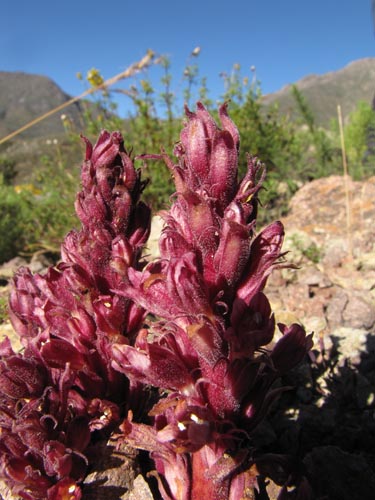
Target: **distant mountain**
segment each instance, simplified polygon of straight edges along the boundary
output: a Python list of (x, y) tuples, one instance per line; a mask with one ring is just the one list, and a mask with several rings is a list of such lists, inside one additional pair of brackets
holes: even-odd
[[(337, 105), (340, 103), (344, 117), (347, 117), (355, 108), (358, 101), (363, 100), (371, 103), (374, 97), (375, 91), (375, 58), (365, 58), (352, 62), (342, 69), (321, 75), (309, 75), (294, 83), (304, 96), (312, 111), (318, 125), (325, 126), (329, 125), (330, 119), (337, 116)], [(292, 85), (287, 85), (280, 90), (274, 93), (263, 96), (263, 103), (267, 106), (278, 102), (281, 113), (290, 115), (293, 118), (297, 117), (298, 113), (294, 99), (291, 93), (291, 89)]]
[[(309, 75), (295, 83), (306, 99), (314, 114), (317, 124), (327, 126), (331, 118), (337, 116), (337, 104), (341, 105), (344, 117), (352, 111), (360, 100), (371, 102), (375, 93), (375, 58), (365, 58), (351, 63), (343, 69), (321, 75)], [(6, 135), (59, 105), (68, 101), (71, 97), (62, 90), (48, 77), (17, 72), (0, 72), (0, 138)], [(77, 102), (46, 119), (22, 133), (19, 137), (23, 139), (33, 139), (53, 137), (64, 132), (61, 120), (61, 114), (67, 114), (76, 126), (77, 130), (82, 130), (82, 103)], [(294, 119), (299, 115), (291, 92), (291, 84), (276, 92), (262, 97), (265, 107), (278, 102), (281, 113), (288, 114)]]
[[(68, 101), (71, 98), (57, 86), (52, 80), (47, 77), (19, 72), (4, 72), (0, 71), (0, 138), (3, 137), (50, 110)], [(46, 137), (60, 134), (64, 131), (61, 120), (61, 114), (67, 114), (73, 122), (79, 129), (82, 122), (82, 112), (80, 103), (75, 103), (65, 108), (61, 113), (57, 113), (46, 119), (22, 133), (21, 138), (27, 138)]]

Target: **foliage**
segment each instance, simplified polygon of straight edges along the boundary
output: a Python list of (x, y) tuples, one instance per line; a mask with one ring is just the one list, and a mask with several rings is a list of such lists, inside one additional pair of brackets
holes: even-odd
[(315, 244), (317, 243), (312, 242), (307, 245), (297, 234), (293, 234), (291, 240), (295, 249), (297, 250), (307, 259), (316, 264), (320, 262), (322, 256), (320, 248)]
[[(268, 208), (267, 213), (269, 218), (281, 216), (283, 211), (278, 191), (279, 184), (288, 181), (287, 189), (294, 190), (291, 165), (295, 164), (294, 152), (296, 148), (296, 138), (293, 126), (287, 119), (279, 117), (277, 107), (270, 108), (265, 114), (262, 105), (260, 88), (258, 82), (254, 80), (250, 83), (246, 77), (240, 78), (240, 66), (235, 64), (230, 78), (226, 77), (226, 91), (222, 98), (230, 100), (231, 113), (241, 132), (242, 143), (241, 144), (242, 150), (240, 158), (240, 173), (243, 173), (246, 165), (246, 154), (250, 153), (258, 158), (267, 165), (267, 179), (264, 186), (265, 189), (260, 196), (261, 202)], [(268, 222), (267, 218), (262, 218), (262, 222)]]
[(8, 317), (8, 295), (6, 294), (0, 294), (0, 324), (4, 322)]
[(329, 136), (326, 131), (316, 126), (314, 115), (305, 98), (296, 85), (292, 85), (292, 94), (298, 107), (301, 119), (301, 123), (307, 127), (307, 135), (309, 139), (310, 147), (313, 153), (313, 162), (309, 161), (309, 166), (306, 170), (301, 180), (306, 181), (326, 176), (334, 173), (340, 166), (339, 160), (340, 156), (338, 150)]
[(0, 232), (1, 236), (0, 241), (0, 263), (9, 260), (25, 248), (30, 236), (28, 229), (30, 227), (32, 215), (32, 197), (29, 192), (24, 191), (18, 194), (13, 187), (0, 184)]
[(76, 186), (79, 181), (78, 169), (75, 171), (67, 167), (64, 160), (61, 155), (60, 148), (58, 144), (55, 150), (55, 157), (45, 156), (41, 158), (41, 166), (34, 176), (34, 184), (38, 194), (33, 200), (33, 211), (34, 219), (33, 240), (28, 242), (26, 250), (31, 251), (41, 249), (47, 250), (55, 253), (59, 253), (62, 239), (69, 229), (77, 226), (78, 222), (75, 214), (72, 208), (74, 204)]
[[(222, 72), (223, 86), (222, 102), (228, 101), (231, 114), (241, 133), (242, 139), (238, 170), (243, 176), (247, 165), (247, 153), (255, 156), (267, 166), (267, 177), (259, 196), (261, 204), (267, 209), (260, 213), (259, 224), (263, 225), (275, 218), (280, 218), (287, 213), (289, 199), (302, 184), (323, 176), (341, 173), (341, 151), (337, 124), (328, 131), (318, 127), (312, 111), (300, 90), (293, 86), (292, 92), (300, 113), (300, 120), (293, 121), (280, 113), (277, 105), (264, 109), (261, 88), (253, 66), (250, 76), (243, 74), (240, 66), (236, 63), (229, 73)], [(173, 145), (183, 113), (181, 100), (190, 103), (199, 99), (216, 117), (206, 78), (201, 76), (198, 63), (200, 51), (198, 46), (190, 53), (180, 80), (184, 86), (177, 91), (172, 76), (170, 59), (163, 55), (156, 59), (161, 74), (159, 83), (155, 83), (151, 68), (133, 78), (128, 88), (100, 88), (92, 95), (91, 100), (82, 102), (84, 125), (82, 133), (92, 141), (103, 129), (120, 130), (124, 133), (127, 152), (134, 158), (133, 149), (140, 157), (134, 161), (144, 170), (144, 177), (150, 180), (144, 199), (155, 211), (165, 208), (174, 190), (168, 171), (159, 155), (164, 150), (169, 155), (173, 155)], [(75, 164), (82, 148), (82, 140), (67, 115), (61, 115), (67, 136), (58, 142), (41, 160), (31, 181), (39, 193), (13, 199), (21, 203), (16, 217), (12, 214), (12, 203), (2, 200), (3, 226), (5, 230), (6, 220), (12, 219), (14, 227), (2, 233), (9, 242), (2, 243), (9, 249), (3, 255), (9, 257), (15, 252), (47, 248), (57, 251), (59, 242), (69, 227), (76, 224), (71, 208), (78, 174)], [(358, 180), (371, 174), (374, 161), (375, 127), (374, 114), (369, 105), (362, 103), (352, 115), (345, 129), (350, 172)], [(0, 161), (0, 170), (3, 176), (3, 186), (13, 184), (17, 166), (4, 155)], [(92, 68), (85, 78), (79, 75), (85, 85), (96, 88), (103, 84), (104, 79), (98, 69)], [(129, 100), (130, 110), (126, 118), (118, 117), (116, 99), (119, 94), (125, 94)], [(155, 156), (153, 161), (145, 164), (141, 155), (147, 152)]]
[(41, 163), (40, 167), (32, 178), (30, 183), (26, 184), (9, 185), (4, 183), (0, 183), (0, 232), (3, 236), (0, 240), (0, 263), (8, 260), (20, 253), (31, 253), (36, 250), (41, 249), (47, 250), (57, 255), (59, 254), (61, 241), (66, 232), (77, 224), (77, 220), (72, 208), (75, 197), (75, 192), (78, 180), (78, 169), (76, 173), (67, 169), (61, 155), (60, 148), (58, 144), (53, 150), (54, 158), (45, 155), (40, 159)]
[(16, 165), (15, 161), (10, 159), (5, 156), (1, 157), (0, 158), (0, 183), (4, 185), (11, 185), (17, 175)]
[(350, 170), (355, 179), (360, 179), (368, 175), (372, 175), (374, 172), (373, 166), (375, 161), (375, 113), (371, 106), (365, 102), (359, 102), (356, 109), (350, 115), (349, 122), (345, 127), (345, 133), (344, 131), (346, 149)]

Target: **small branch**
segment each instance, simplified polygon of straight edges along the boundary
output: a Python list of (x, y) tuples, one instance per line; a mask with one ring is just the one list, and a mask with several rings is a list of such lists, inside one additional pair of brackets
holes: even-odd
[(100, 85), (90, 88), (78, 96), (74, 97), (24, 125), (1, 139), (0, 140), (0, 145), (24, 131), (52, 115), (60, 111), (68, 106), (97, 91), (105, 89), (123, 79), (131, 77), (137, 72), (149, 66), (155, 54), (150, 50), (141, 60), (131, 65), (124, 71), (106, 80)]

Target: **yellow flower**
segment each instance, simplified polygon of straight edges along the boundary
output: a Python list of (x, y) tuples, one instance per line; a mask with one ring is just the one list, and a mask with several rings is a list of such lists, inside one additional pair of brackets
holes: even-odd
[(41, 194), (41, 190), (37, 188), (37, 187), (30, 183), (31, 184), (23, 184), (15, 185), (14, 187), (14, 191), (18, 194), (20, 194), (22, 192), (29, 192), (33, 194), (34, 195), (39, 195)]
[(104, 83), (104, 79), (101, 75), (99, 70), (95, 68), (91, 68), (87, 73), (86, 79), (90, 84), (93, 87), (98, 87)]

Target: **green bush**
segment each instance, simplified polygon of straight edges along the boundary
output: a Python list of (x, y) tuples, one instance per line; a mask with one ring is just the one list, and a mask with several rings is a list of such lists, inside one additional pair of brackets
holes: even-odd
[(25, 248), (26, 244), (30, 237), (28, 229), (31, 223), (33, 209), (32, 204), (32, 196), (29, 192), (25, 191), (17, 193), (13, 187), (0, 184), (0, 264), (12, 258)]
[(5, 185), (11, 185), (17, 175), (16, 165), (15, 161), (10, 159), (5, 156), (1, 156), (0, 159), (0, 171), (1, 183)]
[(67, 160), (63, 158), (58, 145), (57, 152), (57, 158), (45, 156), (41, 159), (41, 165), (34, 180), (34, 183), (39, 193), (34, 199), (33, 209), (34, 211), (34, 219), (33, 236), (32, 240), (28, 242), (28, 250), (31, 251), (42, 249), (51, 252), (59, 253), (60, 244), (67, 232), (72, 228), (77, 226), (78, 222), (74, 210), (74, 203), (77, 191), (79, 190), (79, 170), (78, 165), (69, 165)]
[(6, 321), (8, 317), (8, 295), (6, 294), (2, 295), (0, 295), (0, 324)]
[(79, 171), (77, 167), (75, 174), (66, 168), (61, 159), (42, 157), (40, 166), (33, 177), (31, 183), (12, 186), (0, 181), (0, 262), (5, 262), (20, 253), (30, 254), (40, 249), (59, 254), (60, 244), (65, 234), (78, 223), (74, 211), (74, 199), (79, 186), (78, 175)]
[[(240, 66), (236, 63), (229, 74), (223, 73), (223, 93), (221, 102), (230, 100), (229, 113), (239, 129), (241, 137), (240, 175), (246, 170), (246, 152), (258, 157), (266, 166), (267, 174), (260, 200), (265, 209), (260, 211), (259, 223), (264, 224), (287, 213), (289, 199), (301, 185), (314, 179), (342, 172), (339, 134), (337, 123), (330, 131), (317, 127), (314, 116), (301, 92), (294, 86), (292, 92), (299, 110), (300, 119), (293, 121), (280, 113), (277, 105), (267, 109), (263, 107), (261, 88), (253, 73), (252, 78), (242, 75)], [(159, 84), (154, 85), (148, 73), (136, 76), (127, 89), (110, 88), (96, 92), (91, 103), (83, 102), (85, 124), (83, 133), (89, 140), (95, 141), (101, 129), (121, 130), (130, 155), (158, 154), (164, 149), (168, 155), (173, 155), (173, 145), (178, 141), (181, 122), (184, 116), (179, 95), (194, 109), (194, 102), (200, 99), (215, 116), (216, 110), (211, 99), (206, 78), (200, 76), (198, 62), (199, 50), (198, 46), (190, 55), (182, 75), (183, 88), (173, 89), (170, 60), (162, 55), (157, 61), (162, 71)], [(1, 221), (0, 261), (8, 260), (22, 250), (30, 252), (41, 249), (58, 252), (59, 244), (67, 230), (77, 224), (73, 208), (75, 194), (79, 188), (79, 160), (83, 155), (83, 147), (79, 137), (80, 130), (75, 130), (71, 123), (65, 118), (66, 139), (54, 146), (48, 156), (42, 156), (31, 182), (38, 192), (31, 192), (24, 188), (18, 195), (11, 186), (17, 166), (5, 159), (0, 159), (0, 172), (2, 176), (0, 209)], [(362, 103), (352, 115), (345, 129), (350, 172), (358, 180), (372, 173), (374, 154), (367, 148), (371, 132), (375, 137), (375, 124), (374, 113), (369, 105)], [(144, 195), (145, 201), (151, 205), (154, 211), (164, 208), (173, 192), (170, 172), (161, 159), (150, 160), (145, 163), (139, 158), (135, 164), (144, 170), (143, 177), (150, 180)], [(118, 93), (127, 94), (133, 109), (126, 119), (120, 119), (116, 113), (117, 109), (116, 97)], [(98, 70), (93, 69), (88, 74), (87, 81), (90, 86), (104, 81)]]
[(350, 115), (349, 122), (346, 126), (344, 131), (346, 147), (350, 171), (355, 179), (360, 179), (374, 174), (375, 154), (375, 113), (370, 104), (362, 101), (358, 103), (357, 107)]

